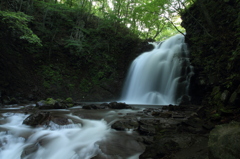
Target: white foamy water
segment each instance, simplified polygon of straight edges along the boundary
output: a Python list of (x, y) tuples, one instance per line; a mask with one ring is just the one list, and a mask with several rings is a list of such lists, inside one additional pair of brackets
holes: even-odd
[[(50, 128), (31, 128), (25, 125), (22, 125), (23, 120), (27, 117), (27, 115), (19, 114), (6, 113), (2, 115), (5, 117), (1, 119), (6, 121), (6, 123), (0, 126), (1, 130), (0, 135), (0, 158), (3, 159), (89, 159), (97, 155), (100, 151), (99, 146), (97, 143), (99, 141), (105, 140), (110, 130), (105, 121), (101, 120), (90, 120), (80, 119), (82, 124), (71, 124), (64, 126), (60, 126), (52, 122), (50, 124)], [(75, 117), (76, 120), (78, 117)]]
[[(134, 139), (134, 132), (119, 132), (111, 129), (109, 124), (104, 120), (99, 120), (83, 119), (70, 114), (64, 114), (69, 120), (69, 125), (59, 125), (51, 121), (48, 127), (33, 128), (29, 126), (22, 124), (23, 122), (28, 116), (20, 113), (3, 113), (0, 119), (1, 124), (0, 127), (0, 159), (92, 159), (90, 158), (99, 159), (137, 159), (144, 149), (145, 148)], [(105, 115), (115, 114), (116, 113), (111, 111)]]
[(193, 73), (193, 69), (189, 61), (189, 55), (186, 44), (184, 42), (184, 35), (176, 35), (172, 37), (161, 43), (155, 43), (153, 44), (155, 48), (152, 51), (144, 53), (137, 57), (133, 62), (130, 68), (124, 87), (121, 100), (129, 104), (156, 104), (163, 105), (174, 104), (178, 104), (180, 100), (183, 95), (188, 95), (188, 89), (191, 77)]

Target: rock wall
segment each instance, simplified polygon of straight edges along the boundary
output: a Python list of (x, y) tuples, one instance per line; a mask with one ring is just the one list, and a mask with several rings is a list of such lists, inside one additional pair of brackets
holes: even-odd
[(196, 104), (201, 104), (210, 105), (214, 107), (232, 106), (236, 106), (240, 98), (239, 90), (240, 88), (240, 76), (239, 72), (240, 64), (238, 61), (240, 60), (240, 42), (239, 44), (240, 36), (240, 4), (239, 0), (197, 0), (191, 7), (182, 12), (182, 25), (186, 30), (186, 41), (189, 46), (191, 54), (191, 61), (194, 68), (195, 74), (192, 79), (190, 93), (192, 96), (192, 102)]

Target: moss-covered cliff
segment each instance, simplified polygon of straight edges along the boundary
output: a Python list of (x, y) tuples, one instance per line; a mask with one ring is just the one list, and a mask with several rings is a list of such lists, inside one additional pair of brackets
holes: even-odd
[(186, 42), (188, 43), (191, 54), (191, 60), (195, 70), (195, 74), (192, 80), (192, 86), (190, 92), (192, 96), (192, 102), (196, 104), (202, 104), (211, 106), (220, 109), (227, 106), (238, 106), (240, 98), (240, 46), (240, 0), (197, 0), (193, 5), (182, 13), (182, 18), (183, 20), (182, 25), (186, 30)]

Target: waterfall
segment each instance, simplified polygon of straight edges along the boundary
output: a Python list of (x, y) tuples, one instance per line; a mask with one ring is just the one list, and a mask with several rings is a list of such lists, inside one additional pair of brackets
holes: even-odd
[(150, 52), (146, 52), (137, 57), (132, 63), (126, 79), (122, 94), (121, 100), (129, 104), (156, 104), (160, 105), (177, 104), (181, 101), (181, 99), (184, 95), (188, 95), (188, 89), (191, 77), (193, 73), (193, 68), (190, 64), (189, 57), (189, 53), (186, 45), (184, 42), (184, 35), (179, 34), (170, 38), (163, 42), (159, 43), (151, 43), (154, 45), (154, 49)]

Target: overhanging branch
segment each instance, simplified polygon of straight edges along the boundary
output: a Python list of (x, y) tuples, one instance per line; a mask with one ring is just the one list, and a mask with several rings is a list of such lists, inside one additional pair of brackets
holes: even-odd
[(169, 18), (165, 16), (165, 17), (173, 26), (176, 30), (184, 36), (185, 36), (185, 34), (179, 30), (176, 26)]

